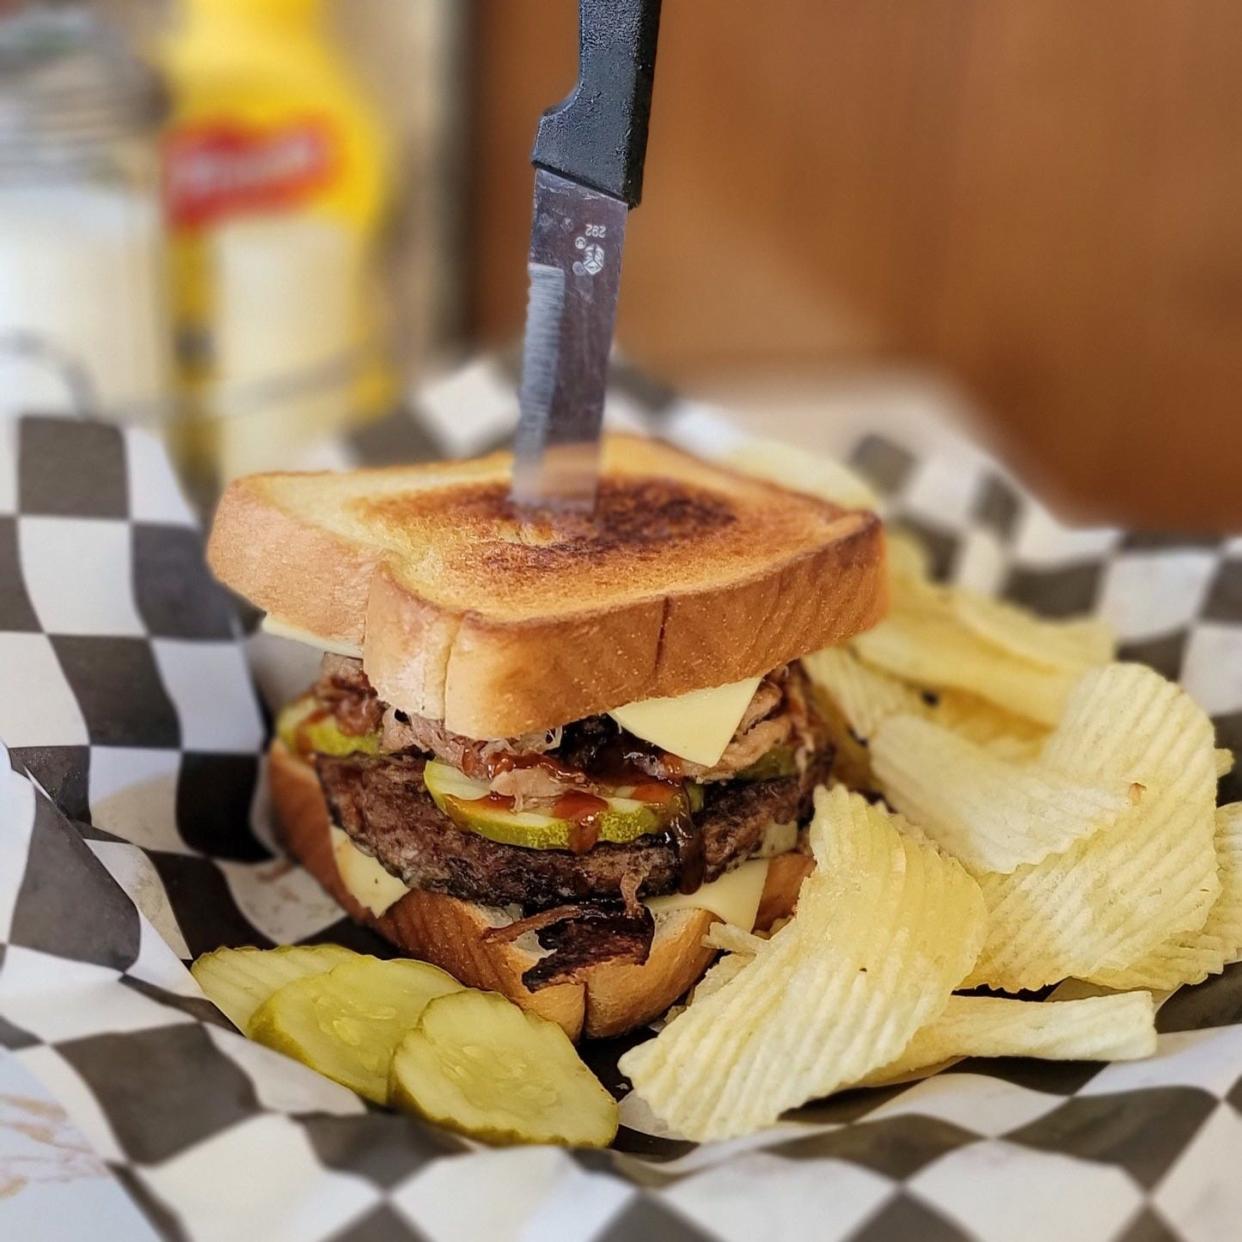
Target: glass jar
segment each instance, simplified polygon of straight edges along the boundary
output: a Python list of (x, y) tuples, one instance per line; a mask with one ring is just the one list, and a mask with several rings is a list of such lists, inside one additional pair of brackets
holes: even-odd
[(170, 337), (165, 310), (162, 231), (156, 134), (166, 106), (159, 77), (131, 54), (119, 35), (80, 4), (29, 7), (0, 21), (0, 414), (70, 406), (79, 413), (156, 425), (165, 421), (170, 397)]

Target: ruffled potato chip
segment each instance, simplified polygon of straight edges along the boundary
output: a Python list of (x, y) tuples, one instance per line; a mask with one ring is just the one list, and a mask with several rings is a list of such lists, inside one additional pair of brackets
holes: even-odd
[(1048, 726), (1057, 723), (1074, 675), (1113, 658), (1116, 643), (1109, 626), (1095, 619), (1065, 621), (1044, 619), (1022, 607), (963, 588), (938, 585), (929, 579), (925, 560), (905, 537), (889, 535), (889, 556), (892, 610), (887, 621), (855, 639), (853, 646), (867, 662), (918, 687), (961, 690), (1014, 716)]
[(721, 957), (704, 975), (695, 986), (690, 996), (690, 1003), (704, 999), (733, 979), (749, 962), (752, 955), (740, 952), (734, 952)]
[(1042, 667), (1001, 650), (970, 632), (954, 617), (937, 608), (897, 607), (876, 627), (853, 638), (851, 646), (868, 664), (919, 686), (965, 690), (1013, 714), (1051, 727), (1060, 720), (1075, 678), (1072, 672)]
[(926, 608), (946, 608), (948, 604), (947, 588), (932, 581), (927, 550), (916, 536), (899, 528), (888, 526), (886, 530), (886, 559), (891, 598), (894, 607), (916, 606)]
[(957, 619), (975, 635), (999, 649), (1038, 666), (1075, 672), (1110, 662), (1114, 657), (1117, 642), (1111, 628), (1102, 621), (1089, 618), (1067, 621), (1048, 620), (1011, 603), (971, 591), (958, 589), (952, 593), (952, 610)]
[(712, 924), (703, 938), (704, 945), (722, 950), (735, 955), (754, 956), (766, 946), (768, 940), (735, 924), (722, 921), (717, 921)]
[(1079, 1000), (1035, 1002), (993, 997), (953, 996), (940, 1015), (918, 1031), (899, 1058), (868, 1076), (865, 1086), (887, 1082), (958, 1058), (1020, 1056), (1051, 1060), (1107, 1061), (1140, 1059), (1156, 1052), (1155, 1005), (1150, 992), (1139, 991)]
[(999, 756), (1017, 762), (1033, 761), (1038, 757), (1049, 734), (1047, 727), (998, 707), (971, 693), (956, 690), (938, 692), (925, 714), (928, 719)]
[(1128, 779), (1119, 776), (1081, 781), (1043, 765), (1022, 765), (1007, 761), (931, 722), (910, 716), (894, 716), (883, 723), (870, 743), (872, 771), (888, 802), (974, 872), (1011, 872), (1021, 865), (1036, 863), (1111, 825), (1142, 796)]
[(1141, 796), (1110, 828), (1092, 834), (1060, 853), (1007, 874), (978, 873), (989, 914), (987, 943), (968, 985), (986, 984), (1007, 991), (1035, 988), (1072, 976), (1094, 979), (1103, 970), (1125, 969), (1147, 957), (1160, 944), (1201, 930), (1221, 892), (1214, 842), (1216, 771), (1212, 722), (1182, 689), (1141, 665), (1115, 664), (1088, 672), (1078, 681), (1064, 718), (1044, 749), (1042, 762), (1073, 780), (1088, 782), (1129, 781)]
[(917, 690), (898, 679), (865, 664), (851, 651), (843, 647), (831, 647), (802, 657), (802, 665), (813, 685), (828, 697), (840, 712), (857, 739), (868, 740), (889, 716), (900, 714), (920, 714), (927, 706)]
[(975, 884), (960, 864), (902, 831), (902, 819), (839, 787), (818, 791), (810, 840), (819, 866), (803, 884), (796, 916), (745, 960), (720, 987), (695, 1000), (653, 1039), (630, 1050), (619, 1063), (641, 1097), (674, 1130), (698, 1141), (742, 1135), (775, 1121), (784, 1110), (853, 1082), (899, 1056), (916, 1031), (943, 1010), (954, 987), (969, 970), (984, 936), (984, 909)]
[(1018, 761), (1036, 758), (1049, 732), (1047, 727), (1007, 711), (969, 692), (954, 690), (933, 691), (901, 679), (864, 662), (850, 647), (833, 647), (802, 657), (802, 664), (828, 712), (839, 716), (857, 743), (869, 741), (883, 721), (894, 715), (922, 716), (1004, 757)]
[(1147, 956), (1126, 969), (1097, 971), (1091, 978), (1092, 982), (1120, 990), (1138, 987), (1169, 991), (1186, 984), (1194, 984), (1223, 971), (1224, 967), (1242, 957), (1242, 802), (1219, 807), (1216, 813), (1216, 852), (1221, 885), (1220, 895), (1200, 930), (1160, 945)]

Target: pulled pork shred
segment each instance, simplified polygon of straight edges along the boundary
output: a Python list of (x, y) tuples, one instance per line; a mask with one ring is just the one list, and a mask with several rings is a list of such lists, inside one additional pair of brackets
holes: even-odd
[(331, 710), (342, 732), (352, 736), (359, 736), (371, 733), (380, 727), (384, 709), (363, 671), (361, 661), (329, 653), (324, 656), (319, 680), (315, 687), (315, 695), (320, 702)]
[(414, 748), (429, 753), (470, 775), (475, 771), (485, 771), (489, 759), (502, 754), (543, 754), (560, 746), (562, 732), (560, 728), (503, 739), (475, 740), (447, 731), (441, 722), (406, 714), (388, 706), (383, 713), (381, 745), (384, 751)]

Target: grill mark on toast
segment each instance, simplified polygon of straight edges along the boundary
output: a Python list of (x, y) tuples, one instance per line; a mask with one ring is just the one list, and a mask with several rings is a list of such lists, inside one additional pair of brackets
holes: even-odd
[(422, 519), (452, 508), (456, 524), (478, 533), (460, 548), (460, 554), (498, 574), (524, 574), (561, 570), (575, 564), (665, 555), (670, 545), (694, 544), (739, 522), (735, 506), (726, 496), (678, 480), (643, 476), (625, 476), (601, 481), (596, 509), (593, 515), (559, 514), (552, 518), (518, 514), (509, 500), (507, 485), (499, 481), (473, 483), (434, 492), (416, 492), (355, 500), (351, 506), (361, 520), (378, 524), (396, 533)]

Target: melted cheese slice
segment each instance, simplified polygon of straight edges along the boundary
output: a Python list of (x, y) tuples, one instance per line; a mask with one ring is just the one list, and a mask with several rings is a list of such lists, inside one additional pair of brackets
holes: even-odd
[(712, 882), (689, 894), (672, 894), (647, 899), (644, 904), (656, 915), (687, 909), (697, 909), (709, 911), (725, 921), (747, 931), (753, 929), (766, 882), (769, 865), (769, 859), (754, 859), (746, 862)]
[(360, 659), (363, 654), (361, 646), (342, 639), (329, 639), (297, 626), (288, 623), (268, 613), (263, 619), (261, 625), (264, 631), (275, 636), (299, 642), (333, 654)]
[(686, 760), (709, 767), (718, 762), (736, 731), (762, 678), (754, 677), (728, 685), (696, 691), (676, 697), (645, 700), (617, 708), (609, 713), (618, 724), (632, 734)]
[(339, 875), (344, 887), (357, 902), (376, 916), (381, 915), (409, 891), (404, 882), (387, 871), (377, 860), (361, 851), (341, 828), (332, 825), (331, 830), (332, 847)]

